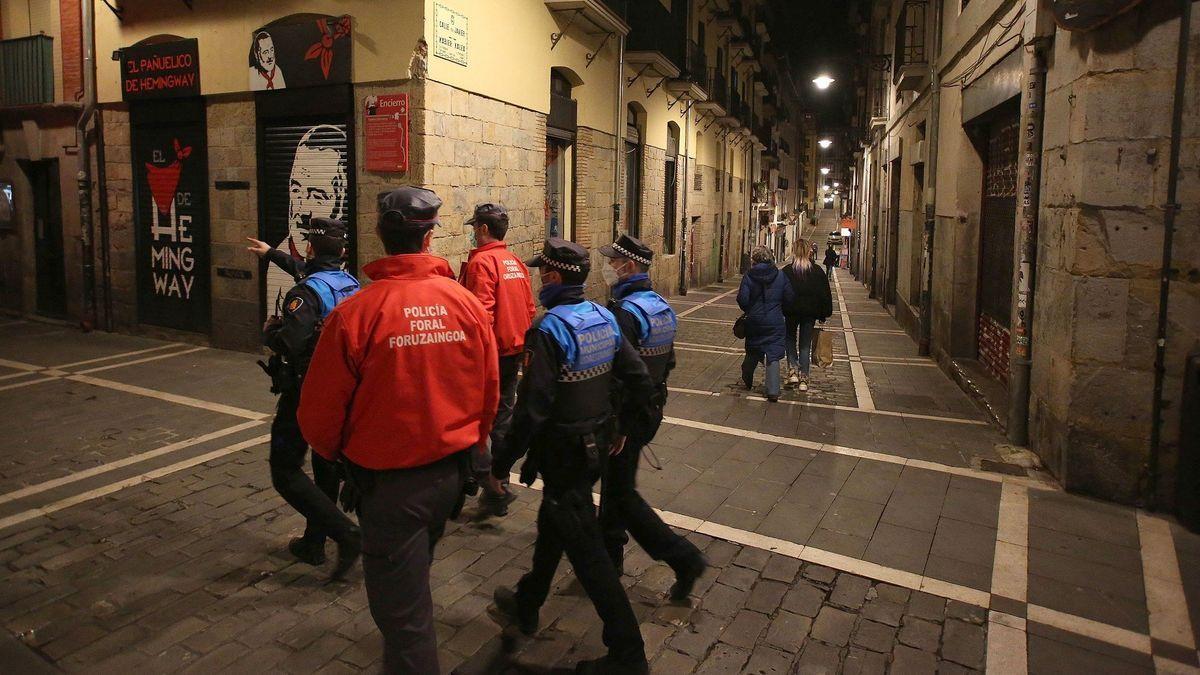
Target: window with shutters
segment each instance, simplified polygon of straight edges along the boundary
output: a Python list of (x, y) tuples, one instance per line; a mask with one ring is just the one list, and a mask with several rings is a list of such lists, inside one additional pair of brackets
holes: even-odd
[(675, 253), (676, 245), (676, 219), (678, 190), (677, 186), (678, 182), (677, 163), (680, 131), (678, 125), (670, 121), (668, 125), (666, 158), (665, 162), (664, 209), (663, 233), (664, 237), (663, 252), (669, 254)]
[(703, 176), (700, 170), (697, 170), (694, 175), (694, 181), (693, 190), (696, 192), (703, 192)]
[(926, 0), (906, 0), (897, 21), (893, 57), (893, 80), (899, 80), (901, 69), (905, 66), (926, 63), (925, 42), (926, 25), (925, 14)]
[(635, 104), (630, 104), (627, 110), (627, 122), (625, 138), (625, 230), (631, 237), (640, 237), (640, 215), (642, 184), (642, 162), (641, 158), (643, 150), (643, 116)]

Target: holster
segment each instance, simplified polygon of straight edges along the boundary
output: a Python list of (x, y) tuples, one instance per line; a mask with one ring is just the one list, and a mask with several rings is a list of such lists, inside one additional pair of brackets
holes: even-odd
[(580, 437), (584, 449), (586, 461), (586, 467), (589, 475), (594, 476), (598, 475), (600, 471), (600, 451), (595, 434), (588, 433)]
[(293, 368), (283, 360), (279, 354), (272, 354), (266, 363), (260, 360), (256, 362), (271, 379), (271, 393), (280, 394), (286, 391), (298, 390), (299, 386), (299, 381)]

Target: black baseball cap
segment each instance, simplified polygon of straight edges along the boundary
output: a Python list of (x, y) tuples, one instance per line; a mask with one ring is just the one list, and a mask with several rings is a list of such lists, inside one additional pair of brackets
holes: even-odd
[(380, 224), (398, 227), (431, 228), (439, 223), (438, 211), (442, 205), (442, 200), (431, 190), (413, 186), (406, 186), (380, 193), (378, 197), (378, 216)]
[(337, 219), (318, 217), (313, 217), (307, 220), (307, 225), (301, 229), (304, 240), (308, 240), (314, 237), (324, 237), (343, 240), (348, 240), (348, 230), (345, 222)]
[(639, 239), (626, 235), (621, 235), (615, 243), (601, 247), (599, 253), (610, 258), (624, 257), (646, 266), (651, 265), (654, 252)]
[(546, 240), (542, 252), (524, 263), (529, 267), (547, 267), (555, 270), (587, 274), (590, 270), (590, 260), (587, 250), (578, 244), (556, 237)]
[(476, 206), (472, 218), (466, 221), (466, 225), (474, 225), (478, 223), (499, 224), (508, 224), (509, 218), (507, 210), (502, 204), (492, 203), (484, 203)]

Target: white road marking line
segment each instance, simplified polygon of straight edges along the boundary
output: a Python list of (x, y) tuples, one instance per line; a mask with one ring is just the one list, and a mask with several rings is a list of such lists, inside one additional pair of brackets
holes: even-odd
[(54, 381), (60, 378), (55, 377), (43, 377), (38, 379), (18, 382), (16, 383), (3, 386), (0, 386), (0, 391), (14, 389), (32, 385)]
[(697, 311), (702, 308), (710, 305), (732, 294), (736, 293), (738, 289), (734, 288), (720, 294), (693, 307), (687, 309), (677, 314), (679, 318), (685, 317), (692, 313)]
[(143, 387), (93, 377), (86, 375), (69, 375), (66, 379), (90, 385), (148, 397), (228, 415), (255, 420), (260, 420), (270, 417), (273, 413), (265, 413), (227, 405), (215, 403), (191, 397), (169, 393)]
[(113, 369), (120, 368), (153, 361), (180, 356), (200, 351), (206, 350), (208, 348), (200, 346), (174, 352), (127, 361), (101, 366), (79, 371), (74, 374), (84, 375)]
[(826, 453), (850, 456), (904, 466), (908, 466), (979, 479), (995, 483), (1004, 483), (1011, 482), (1031, 488), (1054, 490), (1059, 489), (1055, 485), (1027, 477), (1012, 476), (963, 467), (959, 467), (883, 453), (781, 436), (675, 417), (666, 416), (663, 423), (726, 435), (742, 437), (771, 443), (788, 445)]
[[(1028, 530), (1029, 506), (1027, 489), (1014, 483), (1006, 482), (1002, 484), (998, 516), (991, 589), (992, 594), (1023, 602), (1027, 601), (1028, 571)], [(1028, 672), (1028, 646), (1024, 620), (994, 610), (989, 613), (987, 648), (987, 670), (991, 672), (1021, 675)], [(1012, 624), (1020, 620), (1019, 630)]]
[(19, 371), (21, 372), (0, 375), (0, 381), (30, 376), (34, 375), (36, 371)]
[(1150, 635), (1155, 638), (1185, 647), (1194, 652), (1196, 645), (1172, 533), (1168, 522), (1139, 510), (1136, 515), (1139, 534), (1143, 575), (1149, 620)]
[(171, 343), (154, 347), (115, 354), (79, 361), (52, 366), (52, 368), (58, 369), (62, 369), (87, 365), (94, 363), (144, 354), (178, 347), (183, 345), (176, 343)]
[(741, 356), (742, 352), (723, 350), (719, 350), (696, 348), (692, 347), (676, 346), (675, 351), (715, 354), (733, 356)]
[(1007, 675), (1025, 675), (1028, 671), (1028, 653), (1026, 627), (1026, 620), (996, 611), (989, 611), (987, 639), (986, 672)]
[[(851, 374), (856, 396), (858, 401), (858, 407), (864, 410), (874, 410), (875, 406), (867, 381), (865, 371), (862, 364), (852, 360), (850, 364)], [(848, 357), (859, 357), (860, 355), (852, 328), (852, 324), (841, 288), (839, 275), (834, 274), (834, 284), (839, 308), (842, 313), (843, 324), (847, 330), (843, 333), (846, 343)]]
[(123, 467), (138, 463), (182, 449), (203, 443), (261, 425), (265, 421), (249, 421), (234, 426), (169, 444), (162, 447), (71, 474), (35, 485), (28, 486), (0, 496), (0, 504), (20, 499)]
[(11, 326), (16, 325), (27, 323), (28, 322), (20, 318), (15, 320), (8, 320), (0, 322), (0, 328), (3, 328)]
[(715, 325), (732, 326), (735, 322), (732, 320), (724, 320), (703, 318), (691, 317), (685, 317), (681, 315), (677, 315), (678, 320), (682, 321)]
[[(877, 409), (873, 410), (865, 410), (851, 406), (782, 399), (776, 403), (797, 406), (835, 410), (840, 411), (923, 420), (963, 424), (979, 426), (988, 426), (988, 422), (966, 418), (946, 417)], [(668, 387), (668, 391), (676, 391), (680, 393), (698, 393), (713, 396), (722, 396), (722, 391), (708, 391)], [(746, 395), (745, 399), (763, 402), (767, 401), (764, 397), (753, 395)]]
[(1044, 624), (1103, 642), (1146, 654), (1151, 654), (1151, 636), (1063, 612), (1030, 603), (1027, 608), (1027, 620)]
[(163, 467), (51, 503), (47, 505), (18, 513), (0, 520), (0, 530), (86, 502), (121, 490), (151, 480), (225, 456), (269, 441), (270, 435), (266, 434)]
[(669, 387), (669, 391), (679, 393), (715, 397), (719, 397), (721, 393), (704, 390), (670, 387)]
[(45, 367), (32, 364), (4, 359), (0, 358), (0, 366), (18, 370), (33, 372), (42, 370)]

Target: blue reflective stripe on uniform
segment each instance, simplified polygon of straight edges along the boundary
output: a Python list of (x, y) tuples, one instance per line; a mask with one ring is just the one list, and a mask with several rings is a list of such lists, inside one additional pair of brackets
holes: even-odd
[(667, 346), (673, 342), (677, 329), (677, 319), (675, 313), (663, 298), (653, 291), (646, 290), (631, 293), (622, 300), (622, 306), (638, 319), (640, 330), (640, 348), (649, 349)]
[(587, 301), (568, 305), (560, 305), (548, 310), (547, 315), (539, 325), (539, 329), (551, 336), (563, 351), (566, 370), (575, 372), (590, 370), (613, 362), (620, 343), (620, 329), (612, 314), (595, 303)]
[(323, 270), (307, 276), (302, 283), (311, 289), (317, 295), (321, 302), (321, 318), (325, 318), (336, 306), (359, 290), (360, 286), (355, 277), (341, 270)]

